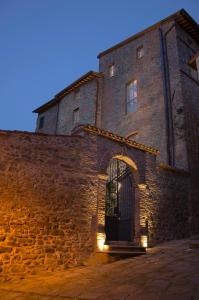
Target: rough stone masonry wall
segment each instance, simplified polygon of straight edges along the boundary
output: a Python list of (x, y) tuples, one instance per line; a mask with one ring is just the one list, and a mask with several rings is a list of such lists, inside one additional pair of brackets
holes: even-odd
[(95, 145), (91, 138), (60, 136), (50, 136), (39, 134), (0, 131), (0, 148), (1, 152), (0, 159), (0, 274), (15, 275), (35, 272), (39, 269), (52, 269), (81, 263), (93, 250), (93, 244), (95, 232), (96, 200), (97, 179), (95, 160), (92, 155), (95, 155)]
[(191, 226), (192, 234), (199, 234), (199, 184), (198, 186), (199, 178), (199, 133), (198, 129), (199, 121), (199, 80), (194, 77), (189, 66), (188, 67), (187, 60), (190, 54), (192, 56), (199, 48), (199, 44), (197, 43), (185, 32), (182, 29), (178, 28), (178, 44), (180, 59), (180, 67), (183, 105), (183, 110), (185, 117), (185, 122), (184, 126), (186, 143), (188, 156), (189, 171), (191, 175), (190, 182), (190, 196), (191, 202), (190, 206), (191, 214)]
[(143, 227), (148, 227), (148, 232), (149, 242), (152, 245), (158, 242), (166, 240), (178, 239), (186, 237), (190, 235), (189, 218), (189, 177), (187, 173), (160, 165), (155, 168), (147, 167), (146, 185), (141, 189), (140, 206), (141, 223)]
[[(162, 153), (158, 158), (160, 161), (166, 163), (166, 152), (165, 119), (165, 115), (162, 78), (160, 51), (160, 38), (158, 30), (154, 30), (145, 34), (125, 45), (110, 52), (100, 58), (100, 72), (104, 73), (103, 86), (103, 91), (101, 109), (101, 126), (102, 128), (124, 136), (137, 131), (137, 135), (132, 137), (137, 141), (156, 148)], [(137, 79), (138, 89), (138, 94), (137, 111), (126, 114), (126, 89), (128, 82)], [(109, 66), (114, 63), (117, 72), (114, 77), (109, 77)], [(139, 46), (144, 46), (144, 57), (137, 59), (137, 50)]]

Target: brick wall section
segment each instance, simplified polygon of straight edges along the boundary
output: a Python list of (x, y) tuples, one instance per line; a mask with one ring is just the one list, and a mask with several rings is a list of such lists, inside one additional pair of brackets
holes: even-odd
[(10, 132), (0, 132), (0, 146), (1, 150), (0, 165), (0, 273), (19, 274), (35, 272), (37, 268), (44, 269), (50, 269), (77, 264), (86, 259), (93, 250), (94, 246), (96, 203), (97, 180), (95, 158), (95, 145), (91, 139), (83, 139), (82, 137), (50, 136)]

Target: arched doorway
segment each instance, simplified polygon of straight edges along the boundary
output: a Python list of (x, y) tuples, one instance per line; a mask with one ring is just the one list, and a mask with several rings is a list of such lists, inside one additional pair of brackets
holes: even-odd
[(133, 174), (131, 169), (129, 165), (124, 161), (115, 157), (111, 159), (107, 171), (108, 175), (108, 179), (106, 185), (105, 215), (105, 223), (106, 241), (133, 241), (134, 235), (134, 231), (135, 191), (135, 183)]

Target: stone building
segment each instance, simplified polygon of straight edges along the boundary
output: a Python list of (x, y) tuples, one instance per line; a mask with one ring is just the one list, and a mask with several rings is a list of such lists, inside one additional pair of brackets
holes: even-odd
[(0, 145), (1, 149), (0, 166), (0, 274), (22, 274), (35, 272), (39, 269), (53, 269), (82, 263), (96, 257), (96, 253), (109, 255), (123, 251), (143, 251), (144, 247), (166, 240), (180, 238), (199, 233), (199, 183), (199, 81), (198, 72), (199, 26), (183, 9), (182, 10), (156, 24), (99, 54), (99, 72), (90, 71), (60, 92), (51, 100), (34, 111), (38, 113), (36, 133), (0, 131)]
[(50, 101), (33, 111), (38, 114), (36, 132), (40, 132), (52, 134), (70, 134), (75, 126), (79, 124), (90, 124), (102, 129), (157, 149), (161, 152), (157, 158), (158, 163), (164, 164), (190, 172), (190, 196), (192, 200), (191, 208), (197, 212), (197, 189), (199, 158), (198, 130), (199, 124), (199, 86), (198, 63), (199, 37), (199, 26), (186, 11), (183, 9), (174, 14), (112, 47), (99, 54), (99, 72), (90, 71), (58, 94)]
[(199, 112), (198, 97), (199, 93), (198, 76), (196, 68), (189, 64), (189, 60), (195, 55), (199, 48), (199, 26), (186, 11), (182, 10), (156, 24), (99, 54), (99, 72), (89, 72), (59, 93), (50, 101), (35, 110), (38, 115), (36, 132), (40, 132), (52, 134), (71, 134), (71, 131), (76, 124), (90, 124), (156, 148), (160, 151), (159, 161), (187, 170), (189, 169), (189, 157), (197, 156), (193, 153), (197, 148), (195, 142), (197, 133), (196, 129), (199, 122)]

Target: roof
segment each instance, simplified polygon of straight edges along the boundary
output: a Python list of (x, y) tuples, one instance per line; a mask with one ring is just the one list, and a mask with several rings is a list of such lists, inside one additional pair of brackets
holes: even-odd
[[(83, 129), (83, 130), (88, 132), (91, 133), (108, 138), (114, 141), (116, 141), (131, 147), (147, 152), (156, 156), (159, 154), (159, 151), (156, 149), (137, 142), (126, 138), (119, 135), (113, 133), (109, 131), (103, 130), (94, 126), (90, 125), (81, 125), (80, 124), (79, 129)], [(74, 133), (75, 135), (75, 132)]]
[(175, 21), (186, 31), (198, 42), (199, 42), (199, 24), (183, 9), (181, 9), (181, 10), (177, 12), (158, 22), (144, 30), (128, 38), (123, 41), (104, 51), (100, 53), (99, 52), (98, 58), (99, 58), (113, 51), (114, 50), (119, 48), (125, 45), (147, 33), (157, 28), (166, 23), (171, 21)]
[(95, 78), (99, 78), (103, 76), (103, 74), (98, 72), (90, 71), (89, 72), (85, 74), (68, 86), (55, 95), (54, 98), (49, 101), (41, 106), (37, 108), (32, 112), (36, 113), (40, 113), (53, 106), (59, 102), (66, 94), (68, 94), (77, 88), (78, 88), (83, 85), (92, 80)]

